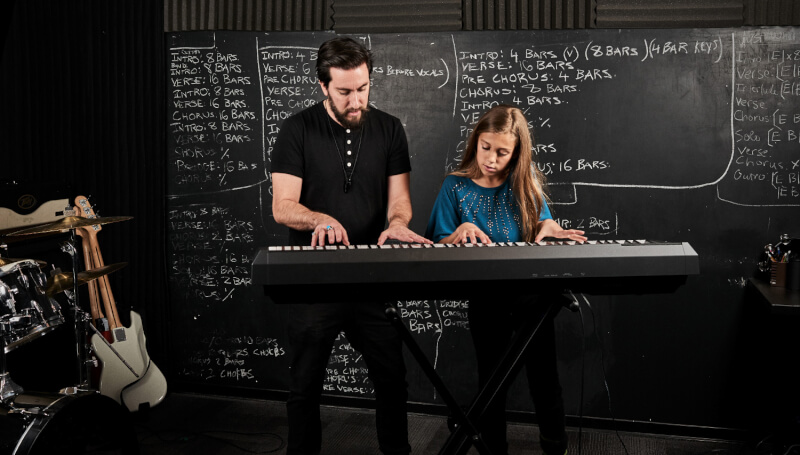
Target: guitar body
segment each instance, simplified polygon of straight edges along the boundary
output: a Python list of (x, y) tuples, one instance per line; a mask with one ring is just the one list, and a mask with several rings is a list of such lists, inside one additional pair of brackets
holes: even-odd
[(100, 393), (109, 397), (124, 405), (131, 411), (137, 411), (141, 404), (147, 404), (151, 407), (161, 402), (166, 395), (167, 385), (164, 375), (150, 359), (145, 346), (146, 342), (140, 315), (134, 311), (130, 311), (131, 323), (129, 328), (121, 327), (112, 330), (113, 341), (111, 345), (131, 368), (130, 370), (97, 334), (93, 335), (91, 340), (92, 348), (102, 364), (102, 370), (100, 375), (99, 386)]
[(154, 362), (148, 362), (148, 367), (142, 379), (126, 387), (122, 392), (122, 403), (131, 411), (136, 411), (140, 409), (140, 405), (146, 404), (151, 407), (157, 405), (165, 398), (167, 391), (167, 385), (166, 378)]
[(146, 349), (146, 338), (142, 328), (141, 316), (137, 313), (131, 310), (132, 329), (135, 321), (139, 331), (136, 337), (139, 344), (139, 348), (145, 361), (146, 369), (143, 376), (136, 382), (124, 388), (122, 392), (122, 402), (129, 410), (134, 411), (138, 410), (141, 404), (147, 404), (151, 407), (157, 405), (165, 398), (167, 391), (167, 383), (164, 375), (154, 362), (151, 361)]

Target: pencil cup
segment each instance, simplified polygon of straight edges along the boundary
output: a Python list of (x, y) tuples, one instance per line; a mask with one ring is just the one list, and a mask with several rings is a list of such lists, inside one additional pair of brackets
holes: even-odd
[(771, 286), (778, 287), (785, 287), (786, 281), (786, 271), (788, 263), (782, 262), (771, 262), (770, 278), (770, 282)]
[(785, 286), (787, 289), (800, 290), (800, 261), (791, 261), (786, 264), (786, 269)]

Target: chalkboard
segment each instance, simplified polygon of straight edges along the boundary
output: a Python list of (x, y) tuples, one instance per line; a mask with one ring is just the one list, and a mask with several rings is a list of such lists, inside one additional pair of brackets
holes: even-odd
[[(413, 229), (422, 233), (443, 176), (457, 166), (472, 126), (482, 112), (496, 103), (514, 104), (524, 110), (535, 137), (538, 165), (548, 179), (555, 218), (563, 227), (585, 229), (592, 238), (689, 241), (700, 253), (702, 274), (672, 296), (589, 298), (596, 329), (566, 311), (558, 316), (560, 362), (568, 413), (606, 416), (603, 369), (632, 395), (618, 405), (622, 418), (723, 426), (727, 417), (717, 408), (697, 411), (697, 402), (718, 403), (729, 391), (723, 384), (737, 314), (721, 302), (737, 302), (762, 246), (797, 227), (800, 201), (800, 49), (797, 28), (524, 31), (351, 35), (371, 49), (375, 57), (370, 104), (400, 118), (408, 135), (412, 168)], [(277, 133), (286, 117), (324, 99), (315, 76), (316, 49), (333, 33), (192, 32), (168, 34), (167, 241), (175, 379), (180, 383), (263, 390), (288, 390), (288, 356), (283, 309), (266, 303), (262, 290), (251, 284), (250, 265), (258, 247), (286, 244), (287, 229), (275, 223), (271, 215), (270, 157)], [(468, 300), (398, 302), (403, 318), (458, 399), (466, 402), (477, 386), (467, 320)], [(364, 364), (343, 336), (333, 350), (325, 385), (325, 394), (357, 397), (373, 395)], [(409, 358), (411, 401), (439, 404), (434, 390)], [(590, 355), (585, 408), (577, 410), (580, 361)], [(693, 357), (676, 360), (671, 349), (689, 349), (702, 339), (713, 358)], [(675, 380), (684, 385), (653, 402), (652, 385)], [(512, 396), (512, 410), (532, 410), (526, 393), (519, 391)], [(700, 379), (687, 380), (683, 368), (701, 369)], [(694, 413), (676, 410), (682, 400), (692, 400)], [(685, 336), (675, 338), (674, 325), (680, 325)]]

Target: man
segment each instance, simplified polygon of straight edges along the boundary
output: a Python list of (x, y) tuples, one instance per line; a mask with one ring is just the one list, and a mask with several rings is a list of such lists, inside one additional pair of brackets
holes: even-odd
[[(368, 106), (372, 60), (370, 52), (351, 38), (337, 37), (323, 43), (319, 50), (316, 70), (320, 86), (327, 99), (287, 119), (282, 126), (272, 157), (273, 213), (275, 221), (290, 228), (291, 245), (362, 244), (382, 244), (389, 239), (421, 243), (432, 243), (407, 228), (412, 216), (409, 186), (410, 163), (406, 136), (399, 119)], [(401, 339), (386, 318), (382, 302), (342, 304), (315, 303), (290, 305), (288, 326), (291, 361), (291, 383), (287, 409), (289, 424), (288, 454), (318, 454), (321, 448), (320, 396), (328, 359), (336, 336), (342, 329), (351, 344), (363, 354), (375, 389), (376, 401), (376, 424), (380, 449), (385, 454), (409, 454), (406, 411), (407, 389)]]

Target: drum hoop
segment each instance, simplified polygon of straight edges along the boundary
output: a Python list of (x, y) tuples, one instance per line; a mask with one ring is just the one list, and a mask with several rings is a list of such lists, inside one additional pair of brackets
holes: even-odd
[[(17, 455), (19, 451), (22, 446), (23, 442), (27, 441), (29, 433), (34, 426), (35, 422), (36, 424), (38, 420), (38, 416), (30, 421), (25, 429), (25, 430), (19, 438), (12, 454)], [(37, 436), (41, 429), (39, 428), (35, 434), (30, 434), (33, 436)], [(31, 440), (35, 441), (36, 437)], [(29, 451), (30, 447), (25, 450)]]
[(35, 260), (29, 259), (24, 259), (19, 261), (0, 266), (0, 277), (16, 272), (25, 264), (39, 268), (38, 264)]
[[(82, 396), (89, 396), (87, 395), (52, 395), (56, 398), (52, 402), (40, 410), (41, 414), (34, 415), (27, 424), (25, 431), (21, 434), (13, 451), (12, 454), (17, 455), (17, 454), (24, 455), (18, 451), (23, 448), (26, 454), (32, 449), (40, 434), (48, 422), (56, 414), (47, 414), (52, 407), (64, 400), (77, 399)], [(48, 393), (46, 396), (51, 397)], [(56, 412), (60, 410), (59, 408)]]

